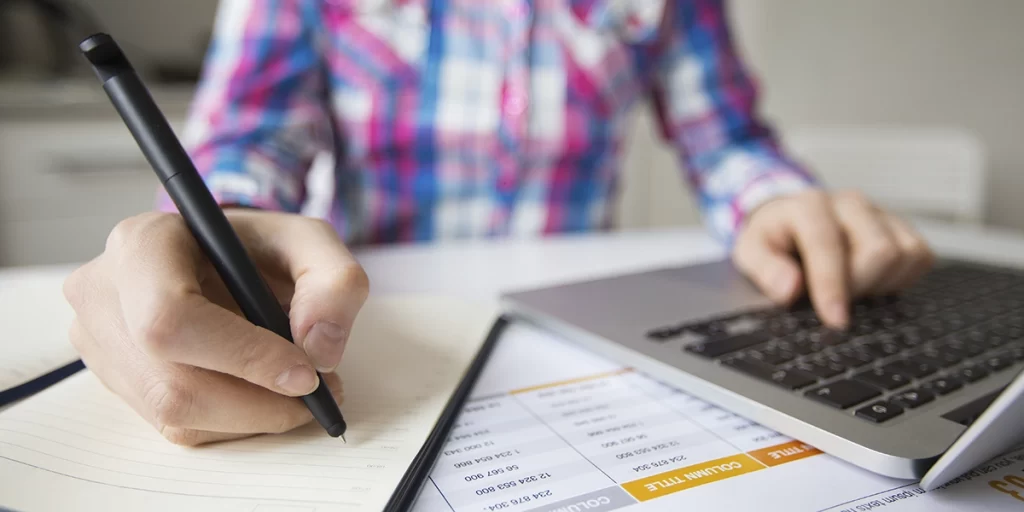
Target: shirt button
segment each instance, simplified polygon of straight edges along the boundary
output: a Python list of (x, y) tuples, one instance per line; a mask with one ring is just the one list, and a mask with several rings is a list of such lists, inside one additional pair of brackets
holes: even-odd
[(507, 98), (505, 108), (507, 113), (512, 116), (520, 116), (525, 112), (527, 105), (526, 99), (519, 95), (513, 95)]

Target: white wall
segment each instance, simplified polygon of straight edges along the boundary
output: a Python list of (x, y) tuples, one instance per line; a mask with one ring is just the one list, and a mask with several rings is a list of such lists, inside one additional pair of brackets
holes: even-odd
[(114, 34), (133, 59), (141, 64), (152, 58), (179, 60), (203, 54), (205, 39), (212, 27), (218, 0), (74, 0), (84, 6), (98, 18), (106, 30)]
[(988, 222), (1024, 230), (1024, 163), (1024, 4), (1021, 0), (734, 0), (734, 16), (744, 49), (754, 67), (759, 71), (765, 90), (765, 111), (782, 129), (787, 126), (841, 123), (935, 124), (962, 127), (977, 133), (988, 148), (990, 168)]

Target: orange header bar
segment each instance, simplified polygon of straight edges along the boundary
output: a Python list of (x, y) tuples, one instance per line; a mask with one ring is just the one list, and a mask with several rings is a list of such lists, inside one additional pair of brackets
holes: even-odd
[(623, 369), (574, 379), (573, 379), (545, 384), (516, 390), (511, 391), (512, 394), (517, 394), (526, 393), (549, 388), (595, 380), (608, 377), (625, 374), (634, 371), (630, 368)]
[(790, 442), (749, 452), (749, 455), (766, 465), (770, 467), (824, 453), (819, 450), (811, 446), (805, 444), (799, 441), (792, 441)]
[(743, 474), (766, 468), (746, 454), (738, 454), (670, 471), (642, 479), (622, 484), (623, 488), (636, 499), (642, 502), (661, 497), (670, 494)]

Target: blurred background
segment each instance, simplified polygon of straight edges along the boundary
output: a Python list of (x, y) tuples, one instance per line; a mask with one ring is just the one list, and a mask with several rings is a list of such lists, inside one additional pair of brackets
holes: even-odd
[[(1024, 170), (1024, 144), (1019, 140), (1024, 112), (1024, 37), (1020, 31), (1024, 2), (1015, 0), (731, 0), (737, 42), (763, 83), (763, 113), (776, 125), (788, 147), (832, 187), (859, 187), (884, 205), (904, 213), (1017, 230), (1024, 230)], [(156, 182), (127, 132), (73, 49), (76, 35), (101, 28), (114, 34), (146, 76), (156, 98), (177, 128), (183, 123), (213, 23), (216, 0), (0, 0), (0, 267), (85, 261), (101, 251), (107, 233), (119, 219), (152, 208)], [(636, 111), (625, 168), (625, 185), (619, 208), (620, 230), (695, 224), (699, 220), (673, 155), (662, 147), (645, 107)]]

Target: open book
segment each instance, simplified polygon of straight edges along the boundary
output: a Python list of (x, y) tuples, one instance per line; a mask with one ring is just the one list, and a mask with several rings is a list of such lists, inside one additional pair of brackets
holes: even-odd
[(67, 334), (74, 315), (69, 305), (63, 300), (54, 300), (61, 297), (63, 277), (50, 271), (19, 270), (3, 277), (3, 285), (0, 289), (0, 305), (18, 305), (0, 310), (0, 325), (4, 329), (0, 342), (0, 408), (37, 390), (33, 383), (44, 385), (48, 382), (38, 382), (41, 377), (65, 367), (78, 360), (78, 355), (68, 341)]
[(319, 510), (383, 510), (432, 432), (488, 336), (496, 317), (493, 307), (434, 297), (370, 300), (358, 318), (341, 368), (346, 398), (341, 407), (349, 424), (348, 443), (328, 437), (315, 423), (283, 435), (266, 436), (196, 448), (185, 448), (171, 445), (88, 372), (82, 372), (0, 414), (0, 505), (26, 512), (41, 510), (157, 510), (291, 512)]

